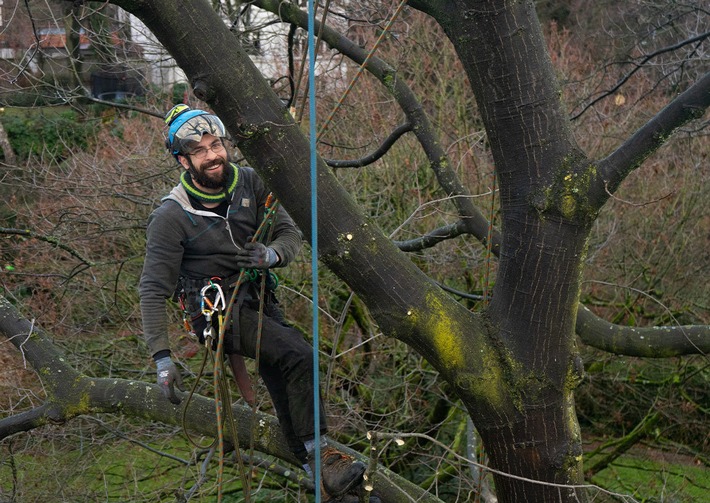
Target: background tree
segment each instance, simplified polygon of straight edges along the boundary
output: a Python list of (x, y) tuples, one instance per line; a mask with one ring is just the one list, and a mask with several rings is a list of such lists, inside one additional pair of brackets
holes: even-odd
[[(369, 60), (366, 69), (382, 82), (402, 111), (393, 116), (405, 122), (397, 134), (410, 129), (423, 149), (428, 164), (457, 217), (420, 238), (393, 243), (378, 227), (390, 232), (400, 231), (385, 217), (364, 214), (347, 191), (352, 179), (334, 174), (321, 159), (319, 166), (319, 242), (322, 262), (351, 288), (383, 332), (417, 350), (445, 381), (449, 395), (461, 399), (483, 439), (495, 476), (496, 490), (501, 501), (573, 500), (583, 497), (573, 485), (582, 483), (581, 447), (572, 394), (582, 376), (574, 336), (575, 323), (583, 342), (620, 354), (666, 356), (707, 351), (707, 327), (670, 327), (665, 330), (612, 327), (578, 305), (590, 242), (599, 214), (623, 180), (677, 128), (703, 114), (708, 104), (708, 74), (700, 74), (687, 89), (626, 141), (605, 149), (612, 153), (594, 161), (585, 153), (560, 102), (558, 84), (532, 4), (510, 6), (492, 2), (444, 2), (422, 5), (412, 2), (436, 20), (452, 42), (470, 82), (476, 104), (463, 92), (457, 111), (471, 121), (471, 131), (461, 135), (472, 149), (489, 145), (497, 176), (496, 214), (502, 233), (490, 232), (485, 210), (478, 209), (460, 176), (471, 178), (475, 165), (456, 170), (439, 137), (435, 100), (428, 114), (396, 69), (377, 57)], [(237, 140), (241, 153), (256, 167), (307, 234), (310, 224), (308, 145), (299, 128), (218, 17), (205, 4), (186, 5), (157, 2), (115, 2), (144, 20), (189, 76), (197, 96), (215, 108)], [(472, 234), (499, 257), (490, 303), (486, 289), (492, 277), (471, 281), (489, 261), (480, 259), (474, 269), (462, 264), (455, 250), (444, 258), (460, 263), (450, 269), (458, 287), (481, 287), (484, 301), (475, 313), (451, 297), (426, 275), (434, 268), (419, 258), (410, 261), (398, 248), (423, 253), (430, 245)], [(52, 384), (47, 406), (5, 423), (8, 433), (81, 412), (131, 410), (110, 397), (118, 391), (110, 382), (80, 379), (83, 385), (64, 390), (61, 379)], [(358, 64), (366, 60), (366, 52), (331, 30), (322, 31), (323, 41)], [(305, 27), (305, 14), (291, 5), (262, 1), (258, 6), (278, 12), (285, 21)], [(71, 373), (54, 358), (48, 363), (39, 345), (26, 353), (39, 371)], [(142, 413), (163, 421), (178, 422), (178, 410), (169, 411), (151, 395)], [(2, 329), (17, 346), (29, 344), (16, 335), (31, 332), (26, 325), (17, 328), (11, 316)], [(330, 153), (337, 154), (354, 144), (353, 138), (323, 136)], [(396, 492), (382, 477), (375, 482), (393, 502)], [(260, 450), (280, 454), (279, 448), (263, 444)], [(361, 12), (373, 16), (377, 7), (366, 5)], [(123, 139), (140, 146), (140, 135)], [(88, 408), (75, 408), (88, 395)], [(331, 161), (332, 166), (357, 165)], [(420, 222), (423, 227), (437, 219)]]

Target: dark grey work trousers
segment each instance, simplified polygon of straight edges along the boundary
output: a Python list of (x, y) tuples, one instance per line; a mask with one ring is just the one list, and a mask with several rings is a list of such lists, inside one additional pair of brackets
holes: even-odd
[[(271, 315), (263, 314), (259, 351), (259, 373), (271, 397), (282, 430), (291, 450), (303, 463), (306, 459), (306, 452), (303, 442), (314, 438), (314, 412), (313, 387), (314, 381), (312, 347), (303, 337), (301, 333), (286, 323), (277, 305), (271, 303), (266, 310)], [(235, 353), (252, 359), (256, 359), (259, 321), (258, 301), (249, 299), (242, 302), (238, 308), (234, 306), (231, 325), (225, 330), (225, 350), (226, 354)], [(319, 399), (319, 412), (321, 435), (327, 431), (324, 407)], [(204, 316), (192, 321), (196, 334), (202, 334), (205, 324)]]

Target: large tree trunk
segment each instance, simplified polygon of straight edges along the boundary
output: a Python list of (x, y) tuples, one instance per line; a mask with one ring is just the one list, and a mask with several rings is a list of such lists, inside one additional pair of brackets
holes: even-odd
[[(515, 401), (515, 413), (476, 422), (494, 467), (507, 473), (556, 484), (581, 484), (581, 444), (572, 394), (581, 372), (574, 366), (574, 328), (588, 231), (597, 211), (586, 202), (589, 164), (574, 142), (566, 114), (562, 108), (556, 79), (532, 2), (456, 1), (436, 3), (440, 10), (428, 10), (443, 27), (461, 59), (479, 105), (495, 161), (499, 185), (503, 238), (492, 300), (488, 311), (509, 366), (511, 393)], [(503, 476), (496, 476), (496, 488), (503, 501), (569, 501), (578, 498), (574, 490), (551, 485), (526, 483)]]

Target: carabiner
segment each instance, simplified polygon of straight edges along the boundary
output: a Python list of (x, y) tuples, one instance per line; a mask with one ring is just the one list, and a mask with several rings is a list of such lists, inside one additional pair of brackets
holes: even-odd
[(216, 311), (223, 312), (227, 307), (227, 303), (222, 289), (219, 284), (213, 284), (213, 287), (216, 289), (217, 293), (215, 297), (213, 309), (218, 310)]
[[(218, 284), (211, 281), (202, 288), (200, 293), (201, 299), (201, 310), (203, 314), (210, 313), (221, 310), (225, 310), (227, 305), (221, 286)], [(216, 291), (214, 302), (210, 301), (206, 294), (211, 289), (217, 290)], [(205, 309), (205, 304), (209, 304), (209, 311)]]

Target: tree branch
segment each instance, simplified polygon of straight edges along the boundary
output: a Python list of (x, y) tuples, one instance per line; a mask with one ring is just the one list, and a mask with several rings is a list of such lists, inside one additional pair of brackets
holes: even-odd
[(38, 407), (0, 420), (0, 441), (8, 437), (17, 433), (29, 431), (36, 428), (47, 424), (54, 421), (55, 413), (53, 407), (46, 403)]
[(695, 325), (691, 326), (651, 327), (646, 328), (621, 326), (610, 323), (598, 317), (587, 308), (580, 304), (577, 316), (576, 331), (584, 343), (592, 347), (618, 355), (658, 358), (663, 358), (694, 354), (700, 354), (707, 355), (710, 351), (710, 326)]
[(648, 413), (632, 431), (620, 439), (615, 439), (608, 444), (598, 450), (613, 446), (613, 450), (603, 455), (603, 457), (591, 464), (586, 470), (586, 476), (589, 478), (606, 468), (615, 460), (617, 459), (650, 433), (662, 417), (660, 411), (656, 411)]
[[(42, 379), (48, 394), (45, 404), (35, 409), (0, 420), (0, 439), (53, 422), (64, 422), (77, 417), (103, 413), (114, 413), (174, 425), (183, 425), (187, 431), (213, 438), (217, 437), (217, 418), (213, 400), (199, 395), (193, 395), (189, 401), (185, 400), (187, 394), (178, 392), (183, 399), (181, 405), (174, 405), (165, 399), (157, 384), (152, 384), (140, 381), (111, 378), (92, 378), (81, 374), (67, 364), (60, 351), (43, 331), (21, 316), (4, 296), (0, 296), (0, 333), (20, 350)], [(233, 439), (229, 427), (225, 432), (225, 439), (246, 449), (251, 448), (299, 466), (299, 462), (290, 451), (275, 417), (259, 412), (255, 416), (250, 406), (234, 404), (232, 408), (238, 439)], [(416, 501), (440, 503), (439, 499), (406, 480), (386, 470), (381, 470), (373, 482), (384, 502)], [(360, 454), (331, 440), (332, 444), (342, 451), (363, 459)]]
[(445, 240), (454, 238), (463, 234), (467, 233), (467, 226), (463, 220), (459, 220), (451, 224), (437, 228), (423, 236), (414, 239), (403, 241), (394, 241), (401, 251), (410, 252), (420, 251), (427, 248), (431, 248), (438, 243)]
[(657, 149), (666, 142), (675, 130), (691, 120), (701, 118), (710, 105), (710, 71), (698, 81), (675, 99), (635, 133), (625, 142), (607, 157), (599, 162), (596, 178), (590, 190), (591, 197), (598, 202), (600, 208), (608, 198), (610, 194), (615, 192), (623, 180)]
[(412, 131), (412, 125), (407, 122), (395, 128), (376, 150), (364, 157), (354, 160), (332, 160), (324, 159), (325, 163), (334, 168), (347, 168), (362, 167), (371, 164), (379, 159), (386, 154), (391, 147), (401, 136), (407, 132)]
[(585, 105), (581, 111), (573, 115), (569, 120), (576, 120), (590, 108), (603, 99), (614, 94), (638, 71), (645, 67), (643, 66), (657, 56), (661, 55), (668, 52), (672, 52), (689, 44), (701, 42), (710, 37), (710, 31), (705, 33), (689, 38), (671, 46), (665, 47), (644, 56), (640, 62), (634, 64), (634, 68), (619, 79), (613, 87), (605, 91)]
[(13, 228), (0, 228), (0, 234), (13, 235), (17, 235), (25, 237), (32, 238), (43, 241), (63, 250), (75, 257), (87, 266), (94, 266), (95, 264), (91, 261), (85, 258), (74, 249), (60, 242), (60, 240), (53, 236), (49, 236), (38, 234), (30, 230)]

